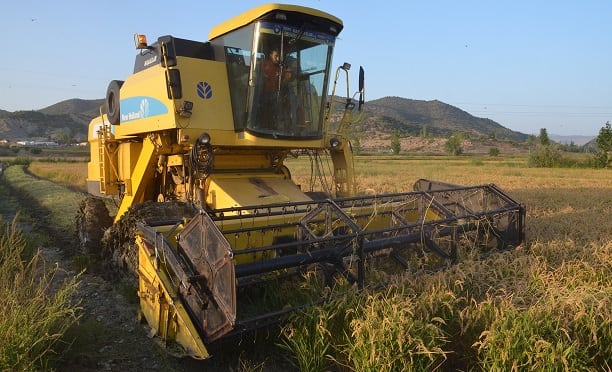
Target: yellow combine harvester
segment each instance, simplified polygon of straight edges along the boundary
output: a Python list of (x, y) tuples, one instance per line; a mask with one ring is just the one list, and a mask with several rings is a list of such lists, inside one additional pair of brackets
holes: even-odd
[[(150, 45), (143, 35), (134, 35), (138, 52), (133, 73), (123, 81), (110, 82), (104, 111), (89, 126), (91, 158), (88, 169), (88, 189), (91, 194), (118, 197), (120, 206), (106, 237), (104, 252), (137, 276), (141, 313), (159, 338), (179, 343), (189, 356), (207, 358), (206, 344), (226, 336), (275, 322), (289, 312), (305, 305), (282, 299), (280, 287), (291, 285), (295, 293), (307, 272), (321, 272), (329, 285), (362, 288), (383, 269), (394, 265), (404, 269), (455, 261), (462, 248), (503, 249), (520, 244), (523, 240), (524, 208), (495, 186), (458, 186), (420, 179), (415, 185), (415, 191), (395, 194), (357, 196), (349, 130), (364, 101), (363, 68), (359, 72), (359, 89), (352, 97), (348, 85), (350, 64), (331, 69), (333, 45), (343, 26), (340, 19), (320, 11), (299, 6), (272, 4), (258, 7), (213, 28), (206, 43), (163, 35)], [(313, 169), (310, 186), (295, 185), (285, 159), (308, 155)], [(102, 224), (81, 214), (79, 232), (85, 244), (91, 240), (92, 227)], [(109, 231), (137, 231), (133, 239), (113, 238)], [(338, 78), (346, 79), (346, 97), (338, 98), (336, 89)], [(101, 207), (100, 202), (90, 198), (83, 204), (81, 212)], [(306, 304), (326, 300), (314, 296), (302, 296)], [(264, 301), (263, 288), (269, 289), (265, 297), (279, 297), (274, 301)]]

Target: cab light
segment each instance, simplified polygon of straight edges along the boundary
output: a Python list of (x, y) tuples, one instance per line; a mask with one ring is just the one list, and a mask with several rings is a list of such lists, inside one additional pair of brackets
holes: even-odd
[(142, 34), (135, 33), (134, 36), (134, 41), (136, 49), (149, 49), (149, 47), (147, 43), (147, 40), (146, 35)]

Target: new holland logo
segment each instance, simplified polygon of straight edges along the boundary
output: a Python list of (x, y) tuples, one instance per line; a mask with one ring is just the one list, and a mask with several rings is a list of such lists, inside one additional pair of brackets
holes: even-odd
[(197, 93), (200, 98), (205, 99), (211, 99), (213, 95), (212, 86), (206, 82), (199, 82), (197, 85)]

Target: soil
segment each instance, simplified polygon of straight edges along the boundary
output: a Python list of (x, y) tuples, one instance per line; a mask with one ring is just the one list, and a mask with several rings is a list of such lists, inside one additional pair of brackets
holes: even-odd
[(116, 274), (90, 255), (79, 254), (78, 237), (66, 237), (54, 230), (52, 222), (47, 220), (45, 211), (35, 202), (9, 187), (0, 177), (0, 196), (4, 198), (0, 211), (3, 221), (7, 222), (14, 218), (16, 210), (21, 210), (18, 223), (24, 232), (35, 231), (46, 237), (40, 249), (47, 263), (57, 264), (61, 270), (57, 280), (67, 279), (76, 275), (84, 268), (75, 300), (79, 302), (79, 321), (64, 335), (68, 350), (62, 353), (50, 366), (56, 370), (95, 371), (190, 371), (213, 370), (228, 371), (251, 370), (276, 370), (280, 367), (288, 372), (292, 368), (278, 356), (270, 356), (275, 348), (276, 337), (258, 337), (257, 341), (250, 335), (218, 342), (208, 347), (212, 357), (206, 360), (197, 360), (187, 357), (177, 357), (172, 352), (172, 348), (162, 344), (158, 338), (152, 336), (149, 327), (138, 319), (139, 309), (136, 287), (124, 280), (117, 280)]

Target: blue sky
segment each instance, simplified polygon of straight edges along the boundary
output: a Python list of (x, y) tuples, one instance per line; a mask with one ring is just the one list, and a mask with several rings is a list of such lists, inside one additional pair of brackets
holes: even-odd
[[(546, 128), (549, 134), (576, 135), (596, 135), (605, 122), (612, 120), (612, 0), (539, 1), (444, 0), (422, 1), (368, 1), (320, 0), (290, 2), (324, 10), (343, 20), (345, 27), (336, 45), (334, 66), (348, 60), (353, 66), (363, 65), (366, 72), (366, 101), (391, 96), (423, 100), (439, 100), (456, 106), (476, 116), (490, 118), (511, 129), (530, 134), (538, 134), (540, 128)], [(265, 1), (201, 1), (160, 2), (106, 1), (90, 2), (61, 0), (51, 1), (19, 0), (4, 3), (0, 15), (0, 32), (2, 36), (2, 56), (0, 66), (0, 109), (11, 111), (40, 109), (66, 99), (77, 98), (90, 99), (103, 98), (110, 79), (122, 80), (131, 73), (134, 61), (133, 33), (146, 33), (150, 40), (168, 34), (183, 38), (205, 41), (210, 29), (217, 24)]]

